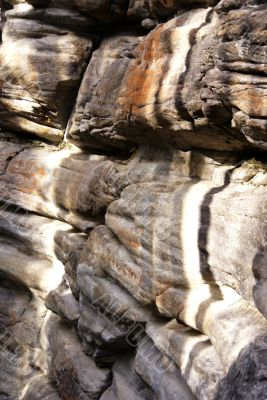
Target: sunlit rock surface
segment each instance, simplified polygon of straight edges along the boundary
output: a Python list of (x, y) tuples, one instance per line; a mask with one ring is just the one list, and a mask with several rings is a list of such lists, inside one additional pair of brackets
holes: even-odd
[(0, 75), (0, 115), (1, 121), (0, 126), (14, 130), (36, 134), (46, 139), (58, 142), (62, 139), (81, 79), (84, 70), (91, 54), (92, 44), (91, 39), (83, 34), (57, 23), (69, 17), (61, 14), (55, 16), (36, 11), (21, 5), (7, 13), (7, 18), (2, 35), (2, 45), (0, 51), (0, 60), (1, 64)]
[(267, 183), (266, 22), (266, 1), (262, 0), (100, 0), (50, 0), (12, 0), (1, 2), (0, 96), (0, 400), (267, 400), (267, 307), (266, 303), (267, 219), (266, 192)]
[(139, 143), (150, 142), (186, 148), (193, 147), (209, 148), (217, 150), (242, 150), (249, 146), (265, 149), (266, 145), (266, 56), (266, 34), (262, 20), (266, 12), (266, 5), (255, 7), (252, 14), (250, 6), (223, 14), (221, 2), (218, 7), (219, 15), (211, 8), (185, 12), (166, 23), (155, 28), (141, 43), (134, 52), (134, 59), (127, 70), (118, 97), (118, 108), (115, 119), (119, 133)]
[[(97, 225), (97, 219), (104, 215), (104, 210), (113, 200), (117, 199), (121, 190), (127, 183), (127, 178), (120, 173), (118, 164), (104, 156), (85, 154), (75, 147), (66, 145), (61, 148), (49, 146), (44, 143), (18, 140), (13, 136), (3, 135), (0, 141), (0, 147), (4, 149), (0, 156), (2, 163), (3, 172), (0, 177), (0, 196), (2, 200), (21, 208), (52, 218), (63, 220), (85, 231)], [(11, 147), (6, 145), (11, 141)]]

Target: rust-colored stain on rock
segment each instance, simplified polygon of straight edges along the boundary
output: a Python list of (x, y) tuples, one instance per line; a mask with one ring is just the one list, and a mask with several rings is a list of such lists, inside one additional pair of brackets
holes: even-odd
[(161, 36), (164, 26), (162, 25), (157, 28), (148, 35), (135, 50), (134, 53), (135, 58), (130, 65), (126, 73), (118, 99), (119, 110), (117, 116), (116, 115), (117, 120), (123, 119), (130, 120), (132, 115), (137, 119), (140, 118), (146, 118), (144, 107), (155, 102), (155, 98), (164, 69), (165, 62), (164, 49), (161, 40)]

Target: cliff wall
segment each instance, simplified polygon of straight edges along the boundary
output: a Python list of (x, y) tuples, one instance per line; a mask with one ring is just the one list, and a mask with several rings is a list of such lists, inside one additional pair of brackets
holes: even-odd
[(1, 1), (2, 39), (0, 55), (0, 400), (266, 400), (267, 386), (267, 81), (267, 0), (27, 0)]

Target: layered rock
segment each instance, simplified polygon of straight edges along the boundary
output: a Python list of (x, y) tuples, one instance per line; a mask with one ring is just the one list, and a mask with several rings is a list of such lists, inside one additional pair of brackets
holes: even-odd
[(114, 131), (114, 117), (116, 110), (116, 102), (122, 79), (132, 57), (132, 51), (139, 41), (135, 34), (125, 33), (120, 34), (106, 38), (101, 43), (99, 49), (95, 51), (86, 71), (82, 82), (68, 132), (68, 136), (79, 145), (101, 148), (107, 148), (111, 147), (126, 148), (132, 145)]
[[(260, 269), (259, 262), (255, 268), (255, 257), (264, 257), (266, 220), (264, 216), (266, 169), (265, 164), (254, 160), (241, 162), (226, 154), (217, 160), (209, 156), (192, 152), (173, 154), (172, 161), (158, 162), (154, 164), (155, 173), (154, 177), (144, 175), (135, 179), (133, 172), (131, 178), (134, 182), (124, 189), (119, 200), (112, 203), (108, 208), (106, 215), (106, 226), (98, 227), (91, 234), (88, 245), (90, 265), (96, 268), (102, 267), (129, 290), (137, 299), (144, 303), (150, 303), (171, 285), (194, 288), (204, 283), (215, 288), (222, 285), (232, 286), (245, 300), (254, 303), (257, 291), (266, 278), (260, 272), (256, 274), (256, 268)], [(110, 248), (110, 252), (102, 254), (101, 246)], [(148, 148), (146, 158), (152, 157), (153, 151)], [(144, 273), (150, 278), (144, 280)]]
[[(53, 0), (49, 2), (49, 6), (53, 7), (53, 8), (65, 10), (78, 11), (79, 13), (87, 15), (95, 19), (100, 22), (110, 22), (113, 20), (122, 20), (125, 14), (127, 7), (127, 0), (111, 1), (113, 0), (100, 0), (96, 2), (89, 0), (90, 1), (62, 0)], [(23, 4), (28, 3), (35, 6), (47, 7), (47, 2), (44, 0), (10, 0), (10, 3), (15, 4)]]
[[(121, 189), (126, 185), (125, 178), (121, 175), (117, 164), (103, 156), (82, 154), (77, 148), (70, 146), (59, 148), (50, 146), (37, 142), (22, 141), (3, 135), (1, 143), (3, 150), (2, 156), (3, 172), (0, 177), (1, 195), (1, 200), (36, 213), (67, 222), (85, 231), (95, 226), (97, 217), (102, 215), (105, 208), (111, 201), (117, 198)], [(6, 144), (12, 141), (11, 148)], [(98, 183), (103, 178), (102, 184)]]
[[(23, 285), (18, 285), (13, 281), (1, 278), (0, 286), (1, 288), (1, 327), (0, 334), (1, 352), (0, 356), (1, 374), (0, 390), (3, 398), (23, 399), (27, 400), (34, 399), (58, 400), (60, 398), (56, 386), (49, 376), (48, 357), (47, 352), (43, 350), (40, 341), (40, 333), (47, 310), (39, 293), (35, 291), (31, 291)], [(18, 257), (17, 262), (23, 263), (23, 259)]]
[[(153, 140), (153, 143), (168, 144), (181, 148), (198, 147), (225, 150), (241, 150), (250, 145), (265, 149), (266, 111), (266, 78), (263, 73), (266, 69), (266, 37), (261, 19), (267, 7), (263, 5), (252, 9), (248, 6), (241, 9), (230, 11), (227, 15), (214, 13), (213, 9), (202, 9), (186, 12), (153, 30), (134, 51), (134, 60), (127, 70), (118, 98), (118, 110), (116, 116), (117, 129), (127, 137), (138, 142)], [(219, 11), (224, 7), (221, 3), (217, 6)]]
[(76, 333), (72, 331), (71, 327), (62, 323), (58, 318), (53, 321), (53, 317), (51, 317), (52, 321), (48, 321), (46, 326), (49, 343), (49, 348), (52, 354), (51, 364), (54, 375), (58, 384), (60, 394), (63, 399), (97, 399), (109, 384), (110, 378), (110, 370), (98, 369), (92, 360), (86, 356), (78, 339)]
[[(0, 76), (1, 80), (0, 99), (0, 106), (1, 126), (9, 129), (32, 133), (47, 139), (58, 142), (62, 139), (81, 79), (92, 50), (92, 40), (81, 32), (77, 32), (71, 22), (64, 27), (66, 21), (70, 16), (53, 9), (45, 11), (32, 9), (30, 5), (23, 4), (6, 13), (7, 19), (3, 30), (0, 54), (1, 65)], [(76, 28), (80, 29), (80, 21), (74, 19)]]
[(0, 107), (0, 154), (0, 398), (16, 400), (126, 400), (217, 400), (232, 399), (265, 400), (267, 386), (266, 331), (267, 327), (266, 286), (266, 187), (267, 183), (266, 144), (266, 52), (265, 1), (199, 0), (193, 1), (133, 0), (73, 1), (13, 0), (3, 3), (4, 17), (3, 42), (0, 49), (1, 66)]
[(207, 97), (208, 112), (212, 112), (214, 116), (213, 104), (218, 101), (225, 105), (224, 107), (232, 110), (232, 126), (240, 130), (248, 142), (260, 149), (266, 150), (266, 112), (267, 108), (266, 97), (266, 43), (266, 35), (263, 22), (266, 6), (265, 2), (251, 1), (234, 4), (226, 1), (221, 1), (216, 8), (220, 18), (220, 23), (218, 31), (219, 43), (217, 50), (218, 63), (215, 64), (215, 68), (206, 75), (205, 82), (209, 90)]

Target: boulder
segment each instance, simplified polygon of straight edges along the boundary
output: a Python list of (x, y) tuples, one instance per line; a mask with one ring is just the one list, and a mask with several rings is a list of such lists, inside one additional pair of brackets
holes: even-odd
[(117, 360), (112, 369), (113, 377), (112, 389), (116, 399), (120, 400), (124, 400), (126, 398), (130, 400), (153, 400), (153, 394), (149, 387), (146, 384), (143, 379), (138, 376), (134, 368), (135, 353), (127, 355), (123, 355)]

